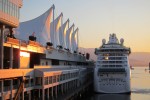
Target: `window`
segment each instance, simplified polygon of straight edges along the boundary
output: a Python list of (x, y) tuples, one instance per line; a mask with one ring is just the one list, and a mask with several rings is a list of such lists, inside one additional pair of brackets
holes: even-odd
[(46, 60), (46, 65), (48, 65), (48, 62)]
[(4, 4), (4, 0), (1, 0), (2, 5), (1, 9), (2, 7), (2, 12), (4, 8), (3, 9)]
[(50, 76), (49, 79), (49, 84), (53, 83), (52, 82), (52, 76)]
[(56, 76), (53, 76), (53, 83), (57, 82), (56, 81)]
[(0, 0), (0, 10), (2, 10), (2, 0)]
[(44, 78), (45, 82), (45, 85), (48, 85), (48, 77), (46, 77)]

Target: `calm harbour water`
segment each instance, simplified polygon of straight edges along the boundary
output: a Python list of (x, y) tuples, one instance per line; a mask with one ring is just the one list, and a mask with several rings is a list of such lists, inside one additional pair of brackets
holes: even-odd
[(131, 73), (131, 95), (121, 94), (93, 94), (92, 96), (88, 97), (88, 99), (86, 100), (150, 100), (150, 74), (148, 70), (144, 70), (149, 68), (147, 67), (134, 67), (134, 70), (131, 71), (132, 75)]

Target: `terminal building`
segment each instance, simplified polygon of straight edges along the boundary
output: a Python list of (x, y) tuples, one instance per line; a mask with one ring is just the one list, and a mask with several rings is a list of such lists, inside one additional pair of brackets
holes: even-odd
[(19, 24), (19, 19), (20, 9), (22, 6), (22, 0), (0, 0), (0, 49), (1, 47), (0, 52), (0, 56), (1, 54), (0, 59), (0, 66), (1, 64), (0, 68), (3, 69), (3, 57), (4, 59), (3, 54), (3, 44), (5, 36), (5, 34), (4, 34), (7, 28), (9, 31), (8, 35), (9, 34), (12, 38), (13, 34), (13, 30), (12, 29), (17, 27)]
[[(13, 30), (13, 28), (17, 28), (19, 25), (19, 19), (20, 9), (22, 6), (22, 0), (0, 0), (0, 100), (43, 100), (56, 99), (60, 96), (64, 97), (65, 94), (69, 91), (73, 91), (79, 88), (85, 88), (92, 83), (93, 71), (93, 62), (87, 61), (89, 57), (85, 57), (85, 55), (78, 52), (73, 53), (61, 48), (55, 48), (48, 44), (44, 46), (34, 39), (34, 36), (29, 37), (26, 41), (20, 40), (19, 37), (15, 37)], [(47, 13), (46, 20), (45, 24), (49, 18)]]

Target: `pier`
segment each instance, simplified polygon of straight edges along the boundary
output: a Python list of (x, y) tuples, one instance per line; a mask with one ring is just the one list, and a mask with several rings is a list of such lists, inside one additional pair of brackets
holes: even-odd
[[(8, 37), (6, 42), (4, 44), (4, 66), (1, 68), (0, 73), (0, 100), (38, 100), (66, 100), (80, 96), (85, 92), (88, 91), (92, 84), (93, 80), (93, 62), (89, 61), (90, 62), (86, 61), (85, 56), (78, 54), (76, 54), (68, 53), (68, 51), (60, 50), (62, 51), (52, 48), (48, 50), (43, 47), (39, 46), (38, 42), (33, 42), (23, 43), (21, 40), (19, 45), (19, 39), (15, 39)], [(59, 57), (62, 57), (62, 60), (58, 61), (54, 60), (51, 57), (56, 58), (54, 59), (59, 59)], [(49, 55), (50, 59), (40, 58), (41, 57), (45, 57), (45, 55)], [(70, 56), (70, 60), (66, 60), (69, 58)], [(54, 56), (56, 55), (61, 55), (59, 56)], [(7, 62), (11, 61), (11, 63)], [(47, 51), (46, 53), (44, 52)]]
[[(67, 67), (65, 68), (54, 68), (30, 69), (16, 69), (8, 70), (10, 69), (0, 70), (0, 96), (1, 100), (11, 99), (12, 100), (37, 100), (52, 100), (50, 99), (57, 100), (67, 100), (76, 96), (80, 93), (81, 93), (87, 89), (91, 86), (93, 79), (93, 73), (91, 69), (89, 69), (78, 67), (72, 67), (71, 69)], [(4, 74), (4, 73), (8, 73), (9, 74)]]

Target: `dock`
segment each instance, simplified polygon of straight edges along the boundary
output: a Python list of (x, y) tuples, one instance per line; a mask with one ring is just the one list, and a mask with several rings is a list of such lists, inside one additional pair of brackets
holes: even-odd
[[(51, 99), (56, 100), (68, 100), (71, 98), (72, 98), (79, 93), (87, 89), (92, 84), (93, 80), (93, 73), (91, 69), (82, 68), (72, 67), (71, 69), (66, 67), (66, 68), (53, 68), (33, 69), (14, 69), (8, 70), (10, 69), (0, 70), (0, 85), (1, 83), (0, 90), (0, 97), (4, 97), (0, 99), (3, 100), (9, 99), (10, 97), (15, 100), (47, 100)], [(8, 73), (9, 74), (4, 74), (4, 73)]]

